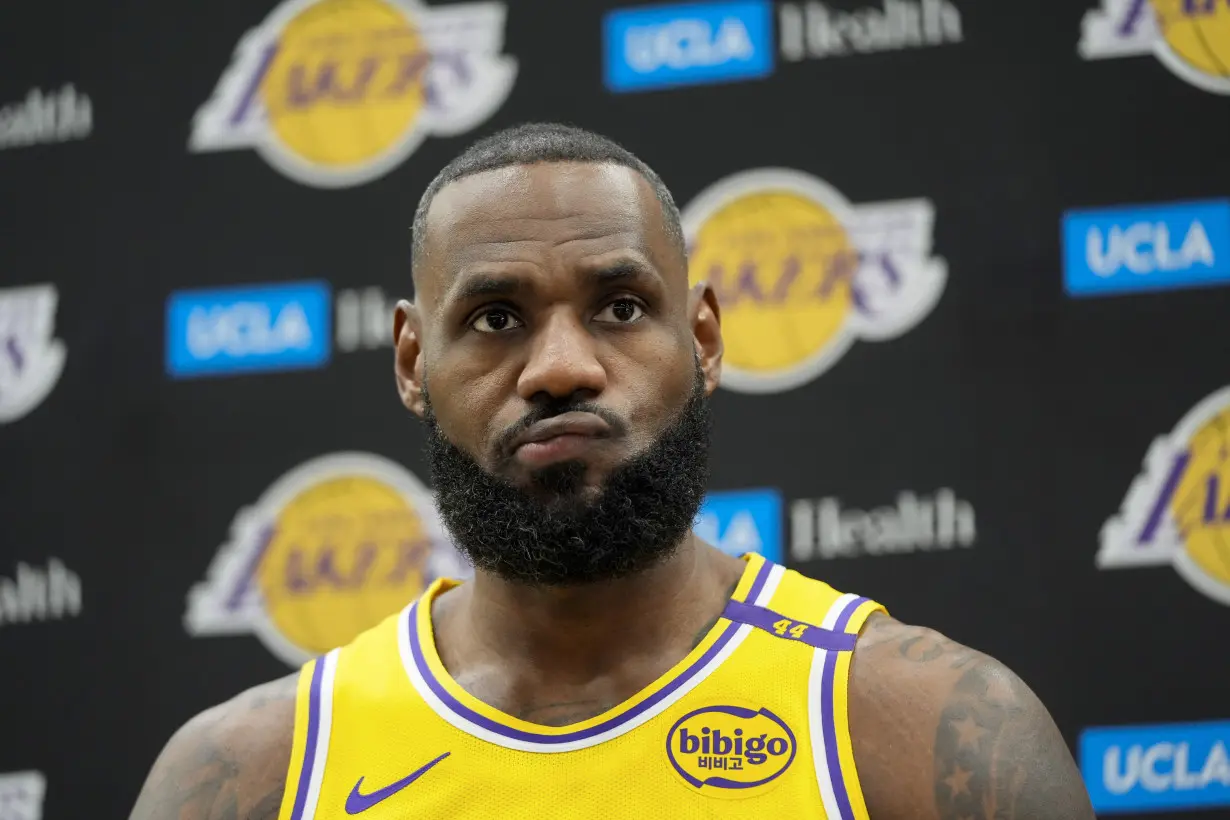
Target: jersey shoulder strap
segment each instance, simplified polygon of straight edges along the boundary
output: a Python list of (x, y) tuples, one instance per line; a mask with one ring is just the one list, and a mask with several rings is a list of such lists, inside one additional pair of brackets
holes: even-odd
[(300, 669), (297, 690), (292, 747), (282, 803), (277, 820), (302, 820), (313, 817), (319, 797), (329, 743), (334, 683), (339, 651), (335, 650), (308, 662)]
[(773, 595), (761, 606), (735, 600), (728, 603), (724, 616), (730, 620), (749, 625), (789, 642), (805, 644), (813, 653), (808, 680), (808, 722), (814, 765), (826, 816), (832, 820), (869, 820), (855, 765), (848, 716), (848, 692), (851, 661), (858, 634), (872, 613), (887, 611), (879, 603), (861, 596), (841, 593), (824, 583), (804, 576), (793, 570), (785, 570)]
[(347, 734), (356, 722), (381, 727), (384, 723), (370, 720), (383, 705), (391, 709), (413, 702), (413, 694), (400, 662), (397, 627), (404, 619), (404, 609), (361, 634), (350, 643), (306, 663), (299, 672), (292, 748), (283, 800), (277, 820), (311, 820), (322, 815), (318, 810), (322, 792), (333, 790), (325, 776), (339, 757), (346, 758), (354, 744)]

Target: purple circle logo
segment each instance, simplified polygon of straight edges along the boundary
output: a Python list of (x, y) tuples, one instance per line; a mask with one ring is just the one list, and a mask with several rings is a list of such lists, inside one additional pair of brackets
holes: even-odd
[(793, 762), (797, 749), (795, 736), (783, 720), (769, 710), (730, 706), (712, 706), (695, 710), (681, 717), (668, 732), (666, 744), (668, 759), (685, 781), (695, 788), (721, 790), (754, 788), (769, 783), (785, 772)]

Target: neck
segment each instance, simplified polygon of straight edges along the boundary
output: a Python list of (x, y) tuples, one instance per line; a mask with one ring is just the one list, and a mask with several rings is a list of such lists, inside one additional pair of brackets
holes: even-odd
[[(674, 555), (662, 563), (629, 578), (569, 587), (537, 587), (509, 581), (487, 572), (477, 571), (473, 582), (456, 591), (456, 600), (438, 608), (438, 629), (486, 654), (512, 660), (523, 669), (549, 670), (552, 679), (587, 680), (619, 668), (631, 657), (654, 655), (689, 642), (722, 608), (722, 601), (741, 572), (744, 564), (700, 544), (690, 532)], [(453, 643), (442, 636), (439, 645)]]

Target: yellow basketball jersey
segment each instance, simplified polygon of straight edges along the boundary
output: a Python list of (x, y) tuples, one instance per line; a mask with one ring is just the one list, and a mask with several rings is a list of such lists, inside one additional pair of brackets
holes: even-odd
[(856, 774), (847, 719), (847, 682), (852, 651), (860, 626), (880, 606), (751, 555), (743, 575), (720, 620), (695, 649), (657, 681), (620, 706), (585, 722), (557, 728), (528, 723), (503, 713), (472, 697), (452, 680), (436, 652), (430, 616), (431, 599), (457, 582), (439, 580), (416, 602), (347, 645), (305, 665), (299, 679), (292, 755), (280, 820), (403, 819), (536, 818), (815, 818), (868, 820)]

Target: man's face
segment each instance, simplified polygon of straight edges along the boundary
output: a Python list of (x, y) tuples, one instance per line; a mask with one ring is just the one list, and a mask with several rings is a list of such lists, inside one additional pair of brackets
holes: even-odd
[[(703, 492), (707, 437), (705, 398), (717, 384), (721, 350), (716, 305), (708, 288), (688, 289), (685, 259), (664, 230), (660, 206), (646, 180), (621, 166), (583, 163), (545, 163), (484, 172), (445, 186), (432, 204), (416, 276), (417, 304), (400, 306), (396, 320), (399, 384), (405, 402), (430, 423), (433, 478), (444, 518), (460, 547), (480, 564), (515, 577), (561, 583), (615, 572), (609, 561), (553, 569), (566, 545), (595, 538), (623, 542), (603, 513), (622, 506), (624, 516), (673, 520), (640, 522), (639, 528), (681, 540)], [(540, 553), (534, 568), (508, 566), (507, 561), (481, 554), (486, 549)], [(527, 545), (499, 538), (491, 519), (502, 527), (539, 526)], [(635, 532), (620, 549), (635, 549)], [(683, 457), (697, 465), (671, 464)]]

